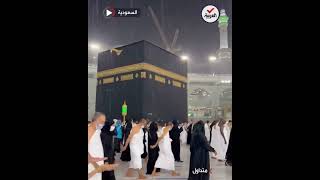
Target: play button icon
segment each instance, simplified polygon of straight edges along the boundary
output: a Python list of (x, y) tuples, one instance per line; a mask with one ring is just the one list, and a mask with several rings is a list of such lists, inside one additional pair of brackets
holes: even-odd
[(106, 15), (107, 17), (113, 14), (112, 13), (112, 12), (107, 9), (106, 11)]
[(104, 17), (108, 18), (114, 16), (115, 14), (115, 9), (108, 7), (106, 8), (105, 8), (103, 12), (104, 16)]

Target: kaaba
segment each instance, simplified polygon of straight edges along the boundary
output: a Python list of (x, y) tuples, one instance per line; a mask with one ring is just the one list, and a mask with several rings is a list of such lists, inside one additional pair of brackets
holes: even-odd
[(163, 120), (167, 121), (176, 120), (182, 122), (187, 120), (187, 62), (181, 61), (179, 57), (145, 40), (130, 44), (99, 53), (98, 58), (97, 86), (96, 105), (96, 111), (105, 113), (110, 118), (122, 119), (121, 110), (122, 106), (125, 102), (127, 106), (127, 114), (126, 118), (133, 118), (146, 117), (152, 120)]

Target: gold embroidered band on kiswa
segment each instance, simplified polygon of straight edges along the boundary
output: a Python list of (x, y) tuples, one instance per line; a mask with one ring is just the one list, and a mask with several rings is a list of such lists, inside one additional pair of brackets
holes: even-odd
[(164, 84), (166, 83), (166, 82), (165, 78), (157, 75), (155, 75), (155, 80)]
[(136, 71), (143, 70), (149, 71), (157, 74), (171, 78), (179, 81), (187, 83), (187, 77), (181, 75), (164, 69), (158, 67), (147, 63), (139, 63), (137, 64), (129, 65), (112, 69), (101, 71), (97, 73), (97, 78), (101, 78), (115, 75), (120, 74)]
[(103, 79), (103, 84), (107, 84), (112, 83), (114, 82), (114, 78), (112, 77), (108, 78)]
[(121, 79), (120, 77), (121, 81), (125, 81), (134, 79), (133, 74), (127, 74), (125, 75), (121, 75)]

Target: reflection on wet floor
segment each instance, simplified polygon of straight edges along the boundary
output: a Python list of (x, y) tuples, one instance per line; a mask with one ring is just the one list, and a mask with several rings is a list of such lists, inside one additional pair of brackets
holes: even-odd
[[(152, 178), (151, 176), (147, 175), (147, 179), (151, 179), (158, 180), (164, 179), (169, 180), (167, 179), (174, 180), (188, 180), (190, 154), (189, 147), (188, 145), (182, 145), (181, 148), (181, 158), (184, 162), (175, 164), (176, 170), (176, 171), (180, 173), (180, 176), (176, 177), (174, 177), (170, 176), (169, 172), (167, 172), (163, 170), (159, 173), (159, 176)], [(213, 170), (213, 174), (210, 176), (210, 180), (232, 180), (232, 167), (226, 167), (223, 162), (219, 162), (213, 159), (210, 160), (210, 165)], [(120, 159), (120, 154), (117, 154), (116, 158), (116, 162), (120, 164), (119, 168), (115, 171), (116, 177), (117, 180), (125, 180), (138, 179), (136, 178), (131, 178), (125, 177), (125, 174), (127, 170), (129, 163), (127, 162), (122, 162)], [(144, 169), (146, 172), (145, 164), (144, 162)]]

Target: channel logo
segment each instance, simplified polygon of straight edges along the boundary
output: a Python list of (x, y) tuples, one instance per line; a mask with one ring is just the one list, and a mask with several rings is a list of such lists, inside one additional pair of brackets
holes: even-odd
[(212, 5), (207, 5), (209, 6), (204, 7), (202, 11), (202, 16), (203, 20), (207, 22), (208, 23), (212, 23), (218, 20), (219, 16), (219, 11), (217, 7), (216, 9), (216, 7)]
[(140, 9), (136, 8), (116, 8), (109, 7), (105, 8), (103, 12), (104, 16), (104, 17), (108, 18), (113, 17), (139, 17), (141, 13)]

